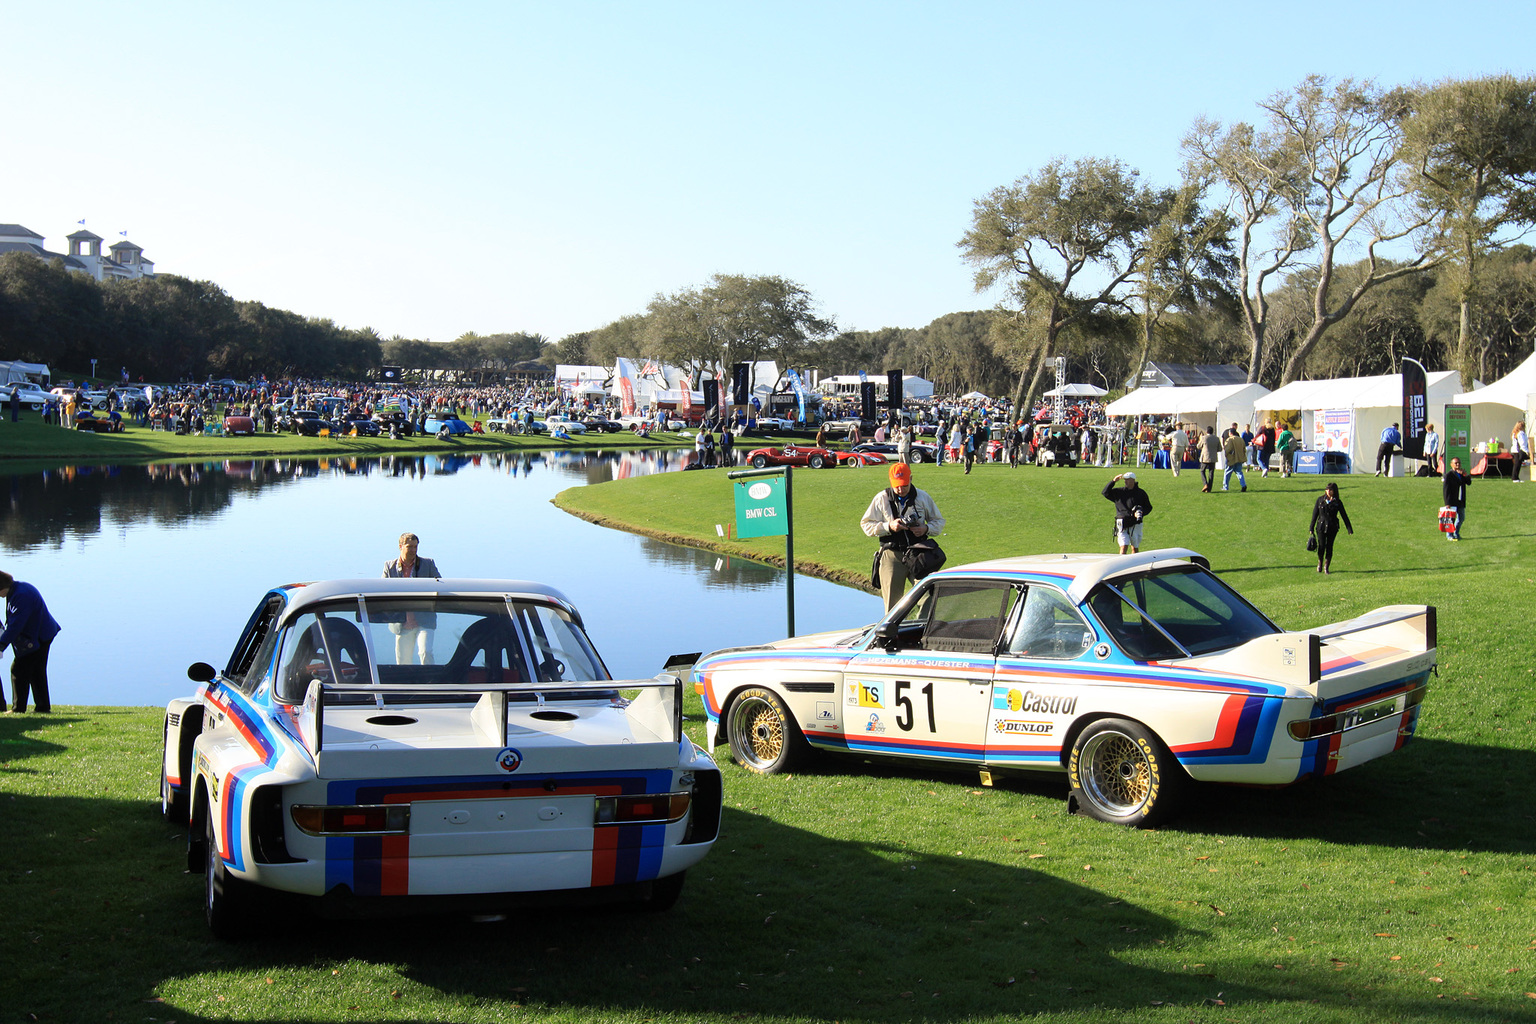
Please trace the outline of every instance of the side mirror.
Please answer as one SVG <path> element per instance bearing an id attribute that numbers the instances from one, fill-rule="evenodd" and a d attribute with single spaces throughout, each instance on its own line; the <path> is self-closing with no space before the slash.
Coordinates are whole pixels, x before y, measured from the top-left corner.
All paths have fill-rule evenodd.
<path id="1" fill-rule="evenodd" d="M 899 645 L 899 630 L 900 622 L 896 620 L 888 620 L 881 623 L 875 628 L 875 642 L 889 650 L 895 650 Z"/>
<path id="2" fill-rule="evenodd" d="M 211 682 L 217 675 L 216 670 L 210 665 L 204 662 L 197 662 L 188 667 L 187 674 L 188 678 L 195 682 L 204 683 Z"/>

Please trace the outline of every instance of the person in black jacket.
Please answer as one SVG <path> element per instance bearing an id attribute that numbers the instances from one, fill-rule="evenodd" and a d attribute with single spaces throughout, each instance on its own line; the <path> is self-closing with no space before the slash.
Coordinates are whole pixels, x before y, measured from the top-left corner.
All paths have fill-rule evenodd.
<path id="1" fill-rule="evenodd" d="M 1114 535 L 1120 554 L 1138 552 L 1142 537 L 1144 519 L 1152 510 L 1152 503 L 1147 492 L 1139 487 L 1134 472 L 1128 472 L 1116 476 L 1106 484 L 1102 492 L 1104 498 L 1115 503 L 1116 514 Z M 1122 487 L 1115 488 L 1115 482 L 1122 482 Z"/>
<path id="2" fill-rule="evenodd" d="M 1325 574 L 1331 572 L 1331 559 L 1341 518 L 1349 533 L 1353 534 L 1352 524 L 1339 495 L 1337 484 L 1331 482 L 1326 485 L 1324 493 L 1315 503 L 1309 529 L 1316 542 L 1316 552 L 1318 560 L 1317 571 Z"/>
<path id="3" fill-rule="evenodd" d="M 1462 471 L 1460 457 L 1450 459 L 1449 467 L 1444 474 L 1442 485 L 1443 491 L 1443 505 L 1456 508 L 1454 529 L 1446 534 L 1448 541 L 1461 541 L 1460 531 L 1465 519 L 1465 511 L 1467 499 L 1467 488 L 1471 481 L 1470 476 Z"/>

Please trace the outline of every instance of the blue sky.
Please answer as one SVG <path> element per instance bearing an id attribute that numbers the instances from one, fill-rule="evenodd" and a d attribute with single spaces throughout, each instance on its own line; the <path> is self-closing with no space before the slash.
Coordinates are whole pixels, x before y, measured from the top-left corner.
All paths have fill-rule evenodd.
<path id="1" fill-rule="evenodd" d="M 988 307 L 955 249 L 977 198 L 1058 156 L 1117 156 L 1156 184 L 1177 179 L 1180 140 L 1195 118 L 1254 119 L 1255 102 L 1313 72 L 1399 83 L 1530 70 L 1536 8 L 1516 3 L 1417 3 L 859 3 L 485 3 L 43 4 L 0 0 L 8 88 L 0 110 L 0 221 L 26 224 L 60 252 L 79 218 L 111 244 L 124 229 L 163 272 L 216 281 L 234 296 L 381 332 L 446 341 L 466 332 L 535 331 L 554 339 L 642 310 L 653 295 L 704 283 L 714 272 L 782 275 L 806 286 L 841 327 L 920 326 L 949 311 Z"/>

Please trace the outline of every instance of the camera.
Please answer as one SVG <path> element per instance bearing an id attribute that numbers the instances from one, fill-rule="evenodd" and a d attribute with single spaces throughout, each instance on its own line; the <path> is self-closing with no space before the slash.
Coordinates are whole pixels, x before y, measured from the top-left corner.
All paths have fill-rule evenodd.
<path id="1" fill-rule="evenodd" d="M 921 508 L 914 505 L 905 510 L 900 517 L 902 522 L 908 527 L 924 525 L 925 521 L 925 516 Z"/>

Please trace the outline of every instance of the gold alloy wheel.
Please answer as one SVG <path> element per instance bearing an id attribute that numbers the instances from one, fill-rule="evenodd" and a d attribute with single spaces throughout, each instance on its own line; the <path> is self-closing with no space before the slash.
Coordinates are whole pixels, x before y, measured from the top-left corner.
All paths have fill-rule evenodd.
<path id="1" fill-rule="evenodd" d="M 1118 817 L 1133 814 L 1145 805 L 1152 792 L 1152 770 L 1145 752 L 1131 737 L 1118 731 L 1106 730 L 1095 735 L 1088 741 L 1082 753 L 1081 783 L 1084 794 L 1095 804 L 1106 812 Z"/>
<path id="2" fill-rule="evenodd" d="M 763 688 L 751 688 L 740 693 L 731 704 L 727 724 L 730 749 L 735 760 L 748 770 L 761 774 L 772 774 L 785 770 L 798 756 L 805 743 L 788 710 L 774 692 Z"/>

